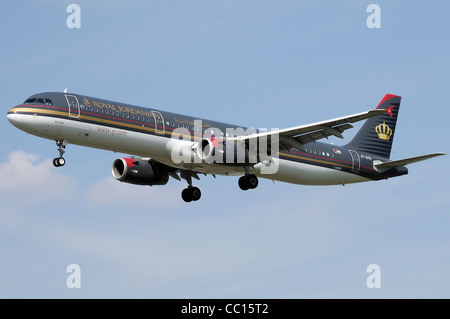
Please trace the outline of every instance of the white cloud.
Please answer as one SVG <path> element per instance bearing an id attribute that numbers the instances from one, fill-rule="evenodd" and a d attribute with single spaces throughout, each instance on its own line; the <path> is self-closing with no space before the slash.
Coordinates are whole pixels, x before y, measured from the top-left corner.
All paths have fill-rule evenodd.
<path id="1" fill-rule="evenodd" d="M 20 150 L 9 153 L 7 162 L 0 163 L 0 191 L 3 202 L 15 204 L 41 202 L 57 199 L 66 199 L 70 198 L 71 194 L 77 187 L 77 183 L 73 178 L 58 172 L 56 170 L 48 159 L 38 163 L 38 156 Z"/>

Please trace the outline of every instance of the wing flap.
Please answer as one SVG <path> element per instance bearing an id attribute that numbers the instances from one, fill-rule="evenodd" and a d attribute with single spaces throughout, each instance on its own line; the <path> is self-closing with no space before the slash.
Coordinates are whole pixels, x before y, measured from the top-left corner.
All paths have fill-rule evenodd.
<path id="1" fill-rule="evenodd" d="M 323 126 L 318 130 L 306 133 L 292 137 L 293 139 L 302 144 L 306 144 L 323 138 L 327 138 L 330 136 L 335 136 L 341 138 L 343 138 L 342 134 L 344 131 L 353 127 L 351 124 L 346 123 L 344 124 L 333 127 Z"/>

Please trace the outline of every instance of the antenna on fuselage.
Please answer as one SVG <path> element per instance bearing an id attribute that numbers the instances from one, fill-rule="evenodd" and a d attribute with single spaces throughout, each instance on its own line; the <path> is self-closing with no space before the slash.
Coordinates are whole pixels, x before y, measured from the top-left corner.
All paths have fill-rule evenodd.
<path id="1" fill-rule="evenodd" d="M 63 92 L 63 93 L 67 93 L 67 88 L 65 88 Z"/>

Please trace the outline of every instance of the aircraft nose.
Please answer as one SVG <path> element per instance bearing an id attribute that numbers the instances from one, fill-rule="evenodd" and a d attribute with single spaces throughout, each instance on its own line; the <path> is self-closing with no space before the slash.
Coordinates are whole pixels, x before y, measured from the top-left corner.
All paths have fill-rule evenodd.
<path id="1" fill-rule="evenodd" d="M 14 114 L 16 114 L 15 107 L 14 107 L 10 109 L 7 114 L 7 117 L 10 122 L 13 121 L 14 121 L 15 117 L 14 118 Z"/>
<path id="2" fill-rule="evenodd" d="M 40 123 L 36 120 L 38 115 L 30 116 L 34 114 L 32 113 L 30 114 L 29 110 L 20 105 L 18 105 L 9 110 L 7 114 L 8 121 L 14 126 L 19 129 L 23 131 L 28 133 L 33 134 L 39 133 L 41 128 Z M 44 124 L 44 130 L 47 128 Z"/>
<path id="3" fill-rule="evenodd" d="M 7 116 L 8 121 L 13 125 L 19 128 L 23 122 L 23 119 L 17 111 L 17 109 L 15 106 L 8 111 Z"/>

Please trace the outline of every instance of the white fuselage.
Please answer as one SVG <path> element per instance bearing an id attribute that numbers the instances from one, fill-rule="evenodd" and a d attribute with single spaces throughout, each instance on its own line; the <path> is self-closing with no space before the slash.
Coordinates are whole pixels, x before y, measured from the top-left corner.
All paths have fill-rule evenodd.
<path id="1" fill-rule="evenodd" d="M 194 163 L 174 163 L 168 151 L 168 144 L 172 139 L 155 134 L 150 134 L 115 128 L 110 126 L 87 123 L 77 119 L 63 119 L 56 117 L 25 114 L 19 114 L 9 113 L 8 120 L 16 127 L 28 133 L 51 140 L 66 140 L 71 144 L 102 149 L 117 152 L 152 158 L 157 161 L 167 165 L 181 169 L 190 169 L 199 173 L 240 176 L 245 173 L 245 167 L 220 164 Z M 356 174 L 309 164 L 273 157 L 272 164 L 276 169 L 269 170 L 265 175 L 264 164 L 260 162 L 251 168 L 251 172 L 259 177 L 291 183 L 309 185 L 335 185 L 369 181 L 369 179 Z"/>

